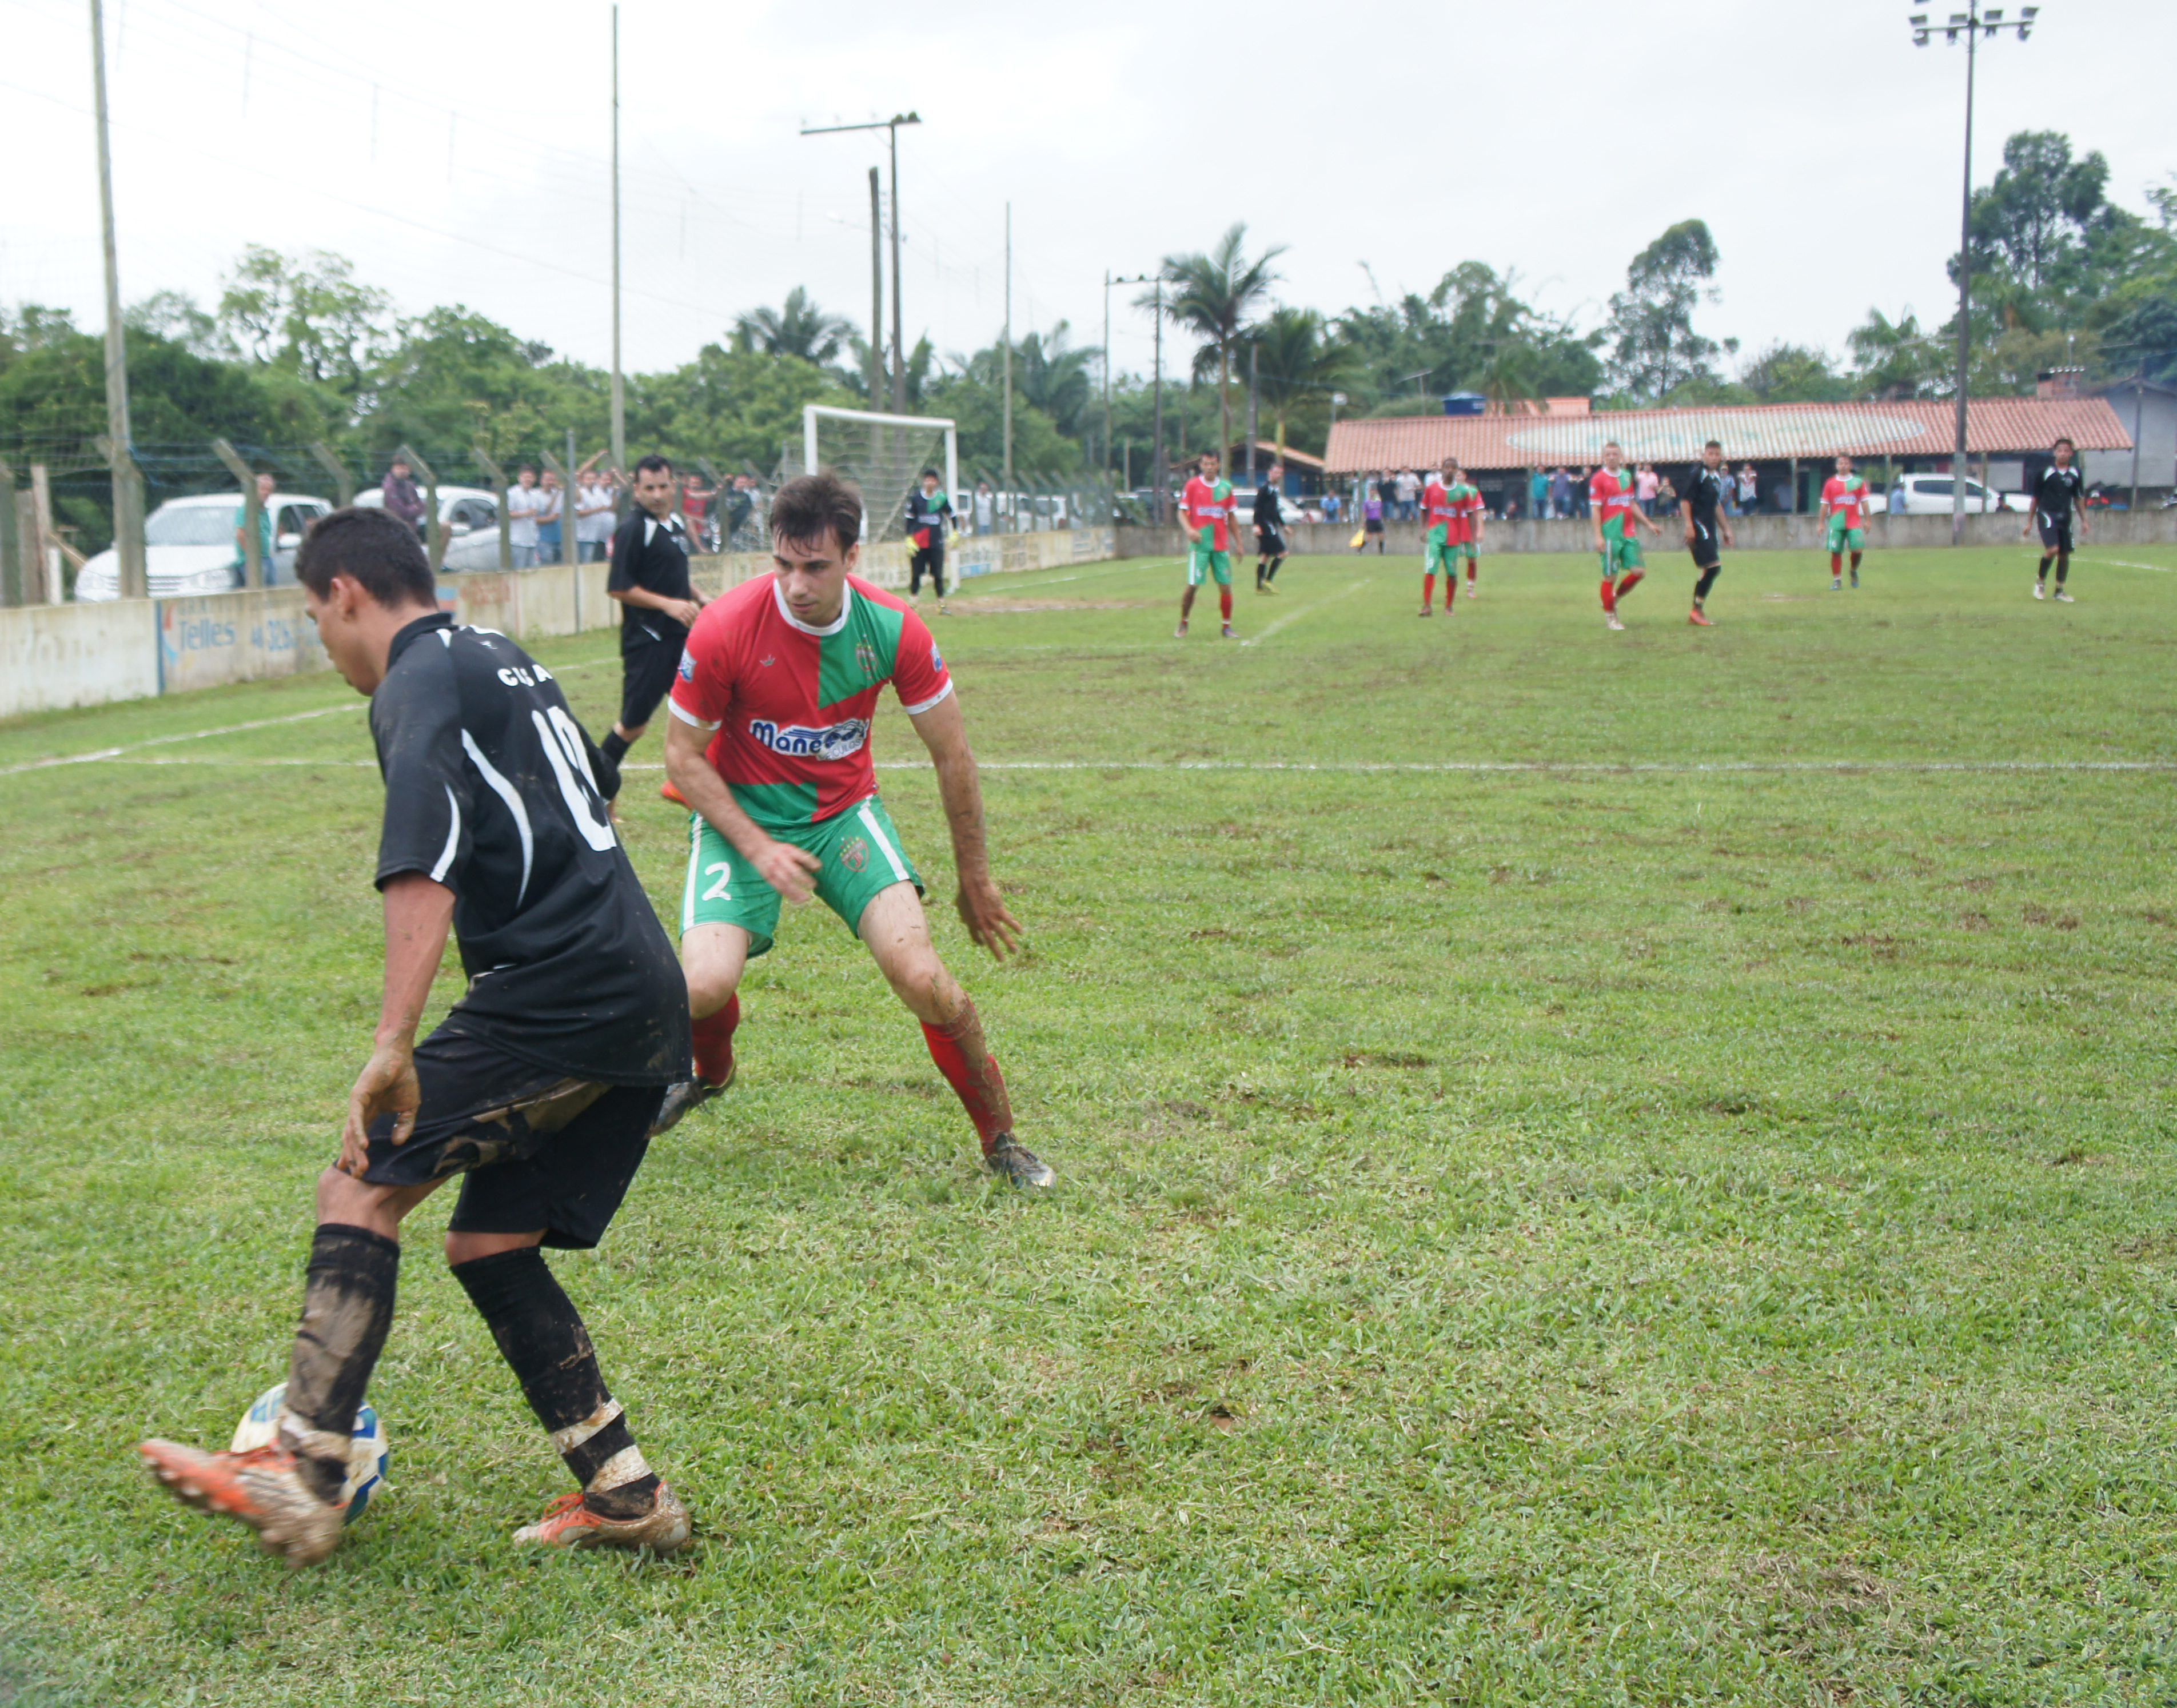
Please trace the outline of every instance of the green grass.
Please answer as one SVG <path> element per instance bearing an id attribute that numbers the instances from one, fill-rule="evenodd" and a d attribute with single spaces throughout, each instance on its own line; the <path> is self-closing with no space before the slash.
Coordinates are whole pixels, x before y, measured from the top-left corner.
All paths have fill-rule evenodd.
<path id="1" fill-rule="evenodd" d="M 285 1366 L 310 1200 L 376 1007 L 375 773 L 353 711 L 0 777 L 0 1702 L 386 1704 L 2167 1702 L 2176 1697 L 2177 1121 L 2173 1121 L 2177 551 L 2086 553 L 2071 608 L 2032 603 L 2023 552 L 1875 555 L 1862 592 L 1833 597 L 1814 557 L 1731 557 L 1705 634 L 1683 627 L 1684 559 L 1671 553 L 1607 636 L 1584 560 L 1491 558 L 1479 604 L 1420 624 L 1410 563 L 1307 559 L 1239 614 L 1255 645 L 1173 641 L 1170 566 L 1113 565 L 977 583 L 938 627 L 983 759 L 997 867 L 1031 943 L 1014 965 L 979 965 L 946 909 L 937 930 L 987 1017 L 1028 1139 L 1062 1172 L 1047 1200 L 1015 1198 L 979 1176 L 968 1127 L 856 945 L 821 911 L 794 915 L 750 983 L 739 1086 L 657 1147 L 602 1250 L 556 1259 L 647 1448 L 699 1513 L 698 1546 L 671 1562 L 524 1557 L 506 1542 L 565 1477 L 434 1250 L 443 1205 L 417 1214 L 395 1334 L 373 1392 L 395 1441 L 394 1489 L 325 1568 L 294 1574 L 154 1489 L 128 1450 L 146 1432 L 211 1442 Z M 323 677 L 0 725 L 0 767 L 352 702 Z M 935 786 L 896 710 L 876 736 L 888 800 L 936 894 L 948 881 Z M 629 846 L 662 909 L 678 903 L 680 831 L 636 772 Z M 539 646 L 594 728 L 617 684 L 603 636 Z"/>

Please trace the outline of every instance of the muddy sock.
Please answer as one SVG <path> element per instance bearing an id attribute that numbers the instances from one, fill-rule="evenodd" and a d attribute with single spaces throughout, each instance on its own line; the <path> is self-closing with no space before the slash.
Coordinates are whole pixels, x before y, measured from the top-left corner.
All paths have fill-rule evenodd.
<path id="1" fill-rule="evenodd" d="M 307 1271 L 303 1310 L 292 1346 L 285 1402 L 278 1424 L 280 1443 L 297 1454 L 302 1477 L 324 1500 L 336 1500 L 345 1480 L 352 1427 L 392 1321 L 400 1251 L 397 1241 L 362 1227 L 329 1223 L 316 1228 Z"/>
<path id="2" fill-rule="evenodd" d="M 484 1319 L 531 1406 L 583 1490 L 585 1506 L 605 1517 L 632 1518 L 650 1510 L 658 1482 L 636 1443 L 619 1404 L 608 1396 L 584 1323 L 535 1246 L 456 1263 L 450 1269 Z"/>
<path id="3" fill-rule="evenodd" d="M 2057 562 L 2056 585 L 2060 591 L 2065 586 L 2068 575 L 2070 554 L 2066 553 L 2060 553 Z"/>
<path id="4" fill-rule="evenodd" d="M 1012 1128 L 1009 1097 L 997 1064 L 987 1050 L 979 1017 L 971 999 L 963 998 L 961 1012 L 952 1021 L 936 1027 L 924 1022 L 922 1028 L 931 1057 L 952 1086 L 974 1123 L 985 1154 Z"/>

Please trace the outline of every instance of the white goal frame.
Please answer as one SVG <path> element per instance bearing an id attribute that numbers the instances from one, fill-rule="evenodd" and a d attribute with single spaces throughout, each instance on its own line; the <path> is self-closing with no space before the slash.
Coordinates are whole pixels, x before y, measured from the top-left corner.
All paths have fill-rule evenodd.
<path id="1" fill-rule="evenodd" d="M 958 490 L 956 421 L 950 418 L 904 416 L 810 404 L 804 407 L 804 467 L 812 472 L 819 467 L 817 454 L 817 423 L 820 417 L 922 430 L 941 428 L 944 434 L 945 490 L 948 499 L 956 499 Z"/>

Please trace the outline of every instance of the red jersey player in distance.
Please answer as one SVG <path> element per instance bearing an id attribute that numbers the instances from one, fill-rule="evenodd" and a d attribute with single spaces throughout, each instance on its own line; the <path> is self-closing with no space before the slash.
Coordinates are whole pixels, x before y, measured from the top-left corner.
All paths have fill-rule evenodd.
<path id="1" fill-rule="evenodd" d="M 856 576 L 862 500 L 856 488 L 827 469 L 785 483 L 772 501 L 773 571 L 734 588 L 707 607 L 692 632 L 669 700 L 667 772 L 693 808 L 681 928 L 697 1077 L 669 1093 L 657 1132 L 732 1083 L 739 984 L 749 959 L 770 950 L 782 903 L 820 897 L 867 947 L 896 995 L 920 1023 L 932 1056 L 975 1124 L 987 1166 L 1018 1186 L 1049 1187 L 1055 1172 L 1014 1138 L 1008 1094 L 973 1002 L 934 950 L 915 872 L 877 794 L 868 739 L 883 684 L 890 680 L 932 759 L 952 834 L 958 913 L 974 941 L 1001 960 L 1018 944 L 1019 929 L 990 876 L 978 774 L 951 679 L 928 629 L 907 603 Z"/>

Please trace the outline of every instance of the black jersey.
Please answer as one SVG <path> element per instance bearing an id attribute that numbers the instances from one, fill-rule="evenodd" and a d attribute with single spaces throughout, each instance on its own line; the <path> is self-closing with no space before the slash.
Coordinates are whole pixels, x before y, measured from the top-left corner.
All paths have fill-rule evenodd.
<path id="1" fill-rule="evenodd" d="M 1680 490 L 1681 500 L 1696 522 L 1713 532 L 1718 512 L 1732 480 L 1727 470 L 1709 471 L 1705 466 L 1695 466 Z"/>
<path id="2" fill-rule="evenodd" d="M 926 545 L 943 546 L 947 523 L 952 514 L 949 496 L 941 490 L 934 496 L 926 496 L 919 485 L 908 496 L 903 530 L 911 538 L 927 531 Z"/>
<path id="3" fill-rule="evenodd" d="M 619 592 L 638 587 L 671 599 L 691 599 L 688 538 L 678 510 L 662 521 L 639 506 L 621 523 L 613 539 L 608 590 Z M 663 612 L 647 606 L 623 605 L 621 622 L 622 651 L 653 644 L 668 644 L 676 652 L 684 647 L 689 630 Z"/>
<path id="4" fill-rule="evenodd" d="M 1274 487 L 1266 483 L 1257 488 L 1253 501 L 1252 521 L 1256 529 L 1274 533 L 1281 527 L 1282 519 L 1279 495 Z"/>
<path id="5" fill-rule="evenodd" d="M 2060 522 L 2068 521 L 2082 498 L 2083 488 L 2082 477 L 2076 466 L 2060 469 L 2052 465 L 2042 471 L 2034 482 L 2032 494 L 2038 513 Z"/>
<path id="6" fill-rule="evenodd" d="M 579 1078 L 630 1086 L 670 1084 L 691 1072 L 685 981 L 673 949 L 613 829 L 605 805 L 618 778 L 570 713 L 555 679 L 510 639 L 434 614 L 406 625 L 393 640 L 386 676 L 371 700 L 370 721 L 386 791 L 376 882 L 417 871 L 455 892 L 453 925 L 469 983 L 441 1029 L 488 1042 L 509 1055 Z"/>

